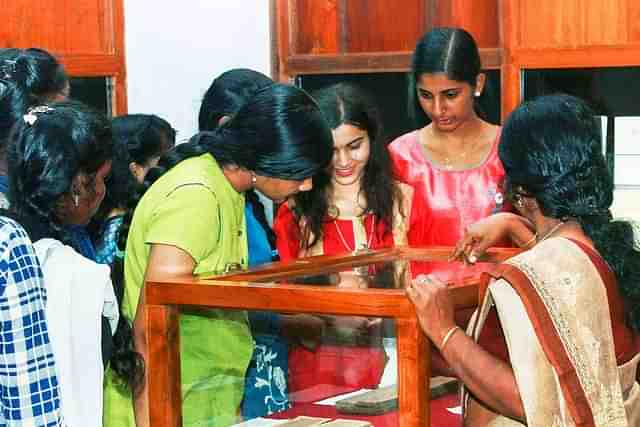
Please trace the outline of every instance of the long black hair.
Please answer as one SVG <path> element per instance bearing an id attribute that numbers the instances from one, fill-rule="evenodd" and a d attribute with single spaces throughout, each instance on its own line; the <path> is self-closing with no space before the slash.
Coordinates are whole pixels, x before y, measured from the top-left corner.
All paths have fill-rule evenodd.
<path id="1" fill-rule="evenodd" d="M 229 70 L 221 74 L 215 78 L 207 90 L 202 101 L 199 113 L 199 131 L 211 131 L 218 127 L 222 118 L 226 116 L 230 117 L 234 114 L 259 90 L 273 84 L 273 80 L 261 73 L 250 69 L 239 68 Z"/>
<path id="2" fill-rule="evenodd" d="M 601 148 L 601 135 L 592 110 L 580 99 L 567 95 L 552 95 L 541 97 L 521 105 L 508 118 L 502 131 L 499 152 L 510 186 L 520 186 L 537 200 L 544 215 L 552 218 L 577 220 L 598 251 L 614 272 L 621 292 L 625 299 L 630 323 L 636 330 L 640 329 L 640 254 L 635 245 L 633 226 L 624 220 L 612 220 L 610 209 L 613 199 L 613 180 L 608 171 Z"/>
<path id="3" fill-rule="evenodd" d="M 245 103 L 249 102 L 257 91 L 272 84 L 273 80 L 261 73 L 250 69 L 237 68 L 229 70 L 214 79 L 203 98 L 199 114 L 199 131 L 213 131 L 221 124 L 221 120 L 225 117 L 231 118 Z M 271 249 L 275 248 L 276 237 L 267 219 L 264 207 L 255 191 L 251 190 L 245 192 L 245 198 L 254 215 L 266 233 Z"/>
<path id="4" fill-rule="evenodd" d="M 77 102 L 60 102 L 39 106 L 29 114 L 34 121 L 28 123 L 27 116 L 17 121 L 10 136 L 7 154 L 9 174 L 9 191 L 8 198 L 11 206 L 10 210 L 18 217 L 33 241 L 46 237 L 54 238 L 66 243 L 70 242 L 57 211 L 62 196 L 71 193 L 73 180 L 81 172 L 92 178 L 101 166 L 112 158 L 112 144 L 111 129 L 108 122 L 104 116 Z"/>
<path id="5" fill-rule="evenodd" d="M 53 99 L 56 95 L 63 93 L 69 84 L 69 78 L 64 68 L 54 56 L 45 50 L 34 48 L 23 49 L 13 48 L 0 49 L 0 76 L 12 81 L 29 97 L 28 102 L 32 105 Z"/>
<path id="6" fill-rule="evenodd" d="M 52 97 L 64 91 L 70 82 L 63 67 L 52 54 L 46 51 L 35 48 L 26 49 L 10 48 L 1 48 L 0 53 L 0 173 L 6 173 L 6 148 L 9 132 L 14 124 L 26 113 L 29 107 L 50 101 Z"/>
<path id="7" fill-rule="evenodd" d="M 343 124 L 349 124 L 367 132 L 370 143 L 370 154 L 363 173 L 361 191 L 367 203 L 365 213 L 370 213 L 387 225 L 386 229 L 390 231 L 393 226 L 393 209 L 400 196 L 399 191 L 393 177 L 390 158 L 383 135 L 382 126 L 379 113 L 370 96 L 357 86 L 345 83 L 338 83 L 315 92 L 312 94 L 332 129 L 336 129 Z M 301 231 L 301 241 L 305 248 L 311 247 L 322 235 L 323 224 L 329 219 L 329 199 L 332 187 L 330 170 L 324 169 L 314 176 L 313 187 L 310 191 L 296 194 L 294 211 L 298 217 L 305 218 L 305 229 Z M 304 236 L 313 236 L 312 240 Z M 381 240 L 384 236 L 378 236 Z"/>
<path id="8" fill-rule="evenodd" d="M 234 165 L 254 172 L 258 175 L 280 179 L 300 181 L 311 177 L 329 164 L 332 154 L 332 135 L 325 119 L 316 104 L 306 92 L 291 85 L 273 84 L 257 91 L 250 102 L 246 103 L 235 113 L 231 119 L 211 132 L 199 132 L 188 143 L 180 144 L 161 157 L 157 167 L 150 170 L 146 176 L 144 184 L 135 203 L 141 198 L 146 190 L 167 171 L 185 159 L 210 153 L 220 166 Z M 120 249 L 126 247 L 126 238 L 133 213 L 126 215 L 120 237 Z"/>
<path id="9" fill-rule="evenodd" d="M 21 223 L 33 241 L 43 238 L 53 238 L 70 243 L 66 232 L 57 215 L 57 207 L 62 197 L 70 192 L 74 178 L 81 172 L 93 178 L 98 169 L 112 158 L 112 135 L 109 121 L 101 114 L 77 102 L 59 102 L 36 107 L 23 119 L 18 120 L 9 138 L 8 160 L 9 164 L 9 215 Z M 113 340 L 114 345 L 110 365 L 114 372 L 134 389 L 138 387 L 144 375 L 143 359 L 134 349 L 131 326 L 122 314 L 122 288 L 114 281 L 114 290 L 118 299 L 120 318 Z M 91 180 L 87 185 L 92 186 Z"/>
<path id="10" fill-rule="evenodd" d="M 417 90 L 417 83 L 423 74 L 443 73 L 451 80 L 468 83 L 472 89 L 476 87 L 477 78 L 481 71 L 481 61 L 477 45 L 470 33 L 460 28 L 438 27 L 428 32 L 418 41 L 413 53 L 411 71 L 409 75 L 408 111 L 418 127 L 423 127 L 431 122 L 420 105 Z M 474 97 L 474 109 L 479 116 L 484 117 L 477 98 Z"/>

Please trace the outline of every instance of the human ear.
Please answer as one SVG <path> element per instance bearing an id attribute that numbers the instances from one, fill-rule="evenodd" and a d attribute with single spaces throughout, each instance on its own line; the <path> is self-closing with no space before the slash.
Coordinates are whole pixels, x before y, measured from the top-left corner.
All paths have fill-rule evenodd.
<path id="1" fill-rule="evenodd" d="M 221 126 L 230 120 L 232 118 L 228 115 L 223 115 L 218 121 L 218 126 Z"/>
<path id="2" fill-rule="evenodd" d="M 474 96 L 479 97 L 482 93 L 484 89 L 484 87 L 486 83 L 486 75 L 483 73 L 479 73 L 477 77 L 476 78 L 476 83 L 474 89 Z"/>
<path id="3" fill-rule="evenodd" d="M 129 162 L 129 169 L 139 183 L 142 183 L 144 180 L 145 172 L 144 167 L 135 162 L 131 162 L 130 164 Z"/>

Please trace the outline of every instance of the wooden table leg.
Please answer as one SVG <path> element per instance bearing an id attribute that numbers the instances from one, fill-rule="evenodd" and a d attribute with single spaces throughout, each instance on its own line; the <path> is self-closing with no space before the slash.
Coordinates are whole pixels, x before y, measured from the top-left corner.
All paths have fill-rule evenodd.
<path id="1" fill-rule="evenodd" d="M 417 318 L 411 319 L 396 319 L 398 362 L 398 388 L 399 410 L 399 427 L 424 427 L 430 425 L 430 396 L 429 387 L 431 356 L 431 349 L 427 339 L 420 329 Z"/>
<path id="2" fill-rule="evenodd" d="M 148 384 L 150 420 L 150 426 L 182 427 L 182 404 L 180 370 L 179 310 L 174 306 L 146 305 L 146 326 L 148 345 L 146 372 Z"/>

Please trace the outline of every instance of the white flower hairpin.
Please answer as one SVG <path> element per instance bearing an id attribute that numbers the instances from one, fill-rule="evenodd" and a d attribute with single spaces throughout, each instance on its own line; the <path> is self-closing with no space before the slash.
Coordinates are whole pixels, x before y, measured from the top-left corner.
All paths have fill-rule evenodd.
<path id="1" fill-rule="evenodd" d="M 32 127 L 38 118 L 37 114 L 47 113 L 55 110 L 47 105 L 41 105 L 43 106 L 32 107 L 28 111 L 23 117 L 24 122 Z"/>
<path id="2" fill-rule="evenodd" d="M 11 80 L 16 71 L 16 65 L 17 61 L 13 60 L 11 60 L 5 59 L 0 66 L 0 78 L 6 80 Z"/>

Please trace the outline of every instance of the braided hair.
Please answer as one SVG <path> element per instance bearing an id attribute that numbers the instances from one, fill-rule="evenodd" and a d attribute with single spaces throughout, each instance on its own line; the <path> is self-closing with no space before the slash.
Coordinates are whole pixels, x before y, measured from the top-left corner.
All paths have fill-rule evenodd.
<path id="1" fill-rule="evenodd" d="M 0 78 L 13 81 L 20 90 L 27 95 L 30 106 L 40 103 L 53 100 L 57 95 L 64 94 L 69 85 L 69 78 L 64 68 L 54 56 L 45 50 L 34 48 L 23 49 L 13 48 L 0 49 Z"/>
<path id="2" fill-rule="evenodd" d="M 616 276 L 621 293 L 625 299 L 629 325 L 640 331 L 640 253 L 635 244 L 633 225 L 626 221 L 613 220 L 610 209 L 613 199 L 613 180 L 608 171 L 601 148 L 601 135 L 592 110 L 580 99 L 567 95 L 551 95 L 541 97 L 523 104 L 510 115 L 502 131 L 498 154 L 504 165 L 510 186 L 520 186 L 537 200 L 544 216 L 562 219 L 575 219 L 609 265 Z"/>
<path id="3" fill-rule="evenodd" d="M 29 49 L 3 48 L 0 52 L 0 173 L 6 173 L 6 154 L 7 138 L 12 127 L 27 111 L 28 107 L 48 102 L 54 95 L 62 93 L 68 87 L 69 81 L 68 77 L 62 66 L 55 57 L 46 51 L 34 48 Z"/>

